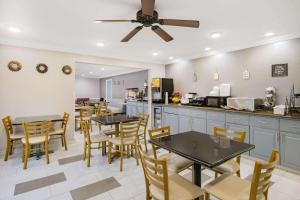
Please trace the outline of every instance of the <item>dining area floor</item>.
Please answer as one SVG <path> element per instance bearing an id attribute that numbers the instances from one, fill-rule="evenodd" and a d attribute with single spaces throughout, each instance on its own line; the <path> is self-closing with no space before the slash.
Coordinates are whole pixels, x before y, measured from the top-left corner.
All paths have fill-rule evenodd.
<path id="1" fill-rule="evenodd" d="M 137 166 L 135 158 L 132 157 L 124 159 L 124 168 L 122 172 L 119 169 L 119 160 L 116 160 L 109 164 L 107 155 L 102 155 L 100 150 L 92 150 L 91 166 L 87 167 L 86 163 L 82 160 L 83 148 L 83 135 L 76 131 L 74 140 L 69 142 L 68 151 L 63 150 L 59 143 L 50 143 L 49 148 L 59 148 L 50 155 L 50 164 L 45 165 L 45 156 L 38 160 L 34 157 L 30 159 L 28 170 L 23 170 L 21 158 L 21 146 L 16 145 L 14 153 L 6 163 L 1 158 L 0 165 L 0 200 L 18 200 L 16 199 L 29 200 L 35 199 L 44 200 L 83 200 L 87 199 L 94 200 L 144 200 L 146 191 L 143 170 L 141 165 Z M 269 200 L 300 200 L 300 176 L 276 168 L 273 173 L 269 195 Z M 241 162 L 241 177 L 250 181 L 254 165 L 253 161 L 242 157 Z M 207 170 L 202 170 L 202 185 L 206 184 L 214 179 L 214 172 Z M 187 169 L 179 174 L 189 180 L 193 179 L 191 170 Z M 98 130 L 96 126 L 92 134 L 98 134 Z M 148 148 L 151 149 L 151 144 Z"/>

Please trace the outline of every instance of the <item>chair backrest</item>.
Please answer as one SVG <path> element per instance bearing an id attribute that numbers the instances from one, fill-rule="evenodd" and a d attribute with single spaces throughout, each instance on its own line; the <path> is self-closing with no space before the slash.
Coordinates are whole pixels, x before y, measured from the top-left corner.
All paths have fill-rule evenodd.
<path id="1" fill-rule="evenodd" d="M 279 152 L 277 149 L 273 149 L 268 163 L 262 163 L 257 161 L 255 164 L 254 171 L 252 179 L 250 194 L 249 200 L 263 199 L 262 197 L 264 196 L 266 200 L 268 199 L 268 191 L 272 173 L 277 164 L 279 160 Z"/>
<path id="2" fill-rule="evenodd" d="M 62 124 L 61 128 L 65 129 L 63 130 L 66 131 L 67 125 L 69 118 L 69 114 L 65 112 L 64 112 Z"/>
<path id="3" fill-rule="evenodd" d="M 138 117 L 141 121 L 140 128 L 143 128 L 145 134 L 147 129 L 149 118 L 149 114 L 139 113 L 137 115 Z"/>
<path id="4" fill-rule="evenodd" d="M 85 143 L 86 141 L 89 145 L 91 143 L 90 132 L 90 124 L 88 120 L 83 120 L 81 124 L 84 135 L 84 136 Z"/>
<path id="5" fill-rule="evenodd" d="M 170 136 L 171 134 L 170 130 L 170 126 L 167 126 L 165 127 L 153 129 L 151 129 L 147 132 L 149 132 L 149 136 L 151 140 L 158 140 L 158 141 L 163 137 Z M 152 145 L 153 153 L 155 158 L 157 158 L 157 150 L 158 150 L 161 148 L 153 144 Z"/>
<path id="6" fill-rule="evenodd" d="M 167 160 L 165 159 L 160 159 L 152 158 L 142 151 L 141 145 L 138 145 L 138 149 L 139 155 L 141 159 L 142 164 L 145 178 L 146 186 L 146 187 L 149 192 L 149 186 L 161 191 L 164 193 L 164 198 L 165 200 L 169 200 L 169 192 L 168 177 Z"/>
<path id="7" fill-rule="evenodd" d="M 52 122 L 50 121 L 42 121 L 40 122 L 23 122 L 23 130 L 25 138 L 26 143 L 29 144 L 29 139 L 30 137 L 43 136 L 45 137 L 45 141 L 48 142 L 48 134 L 50 130 L 52 127 Z"/>
<path id="8" fill-rule="evenodd" d="M 107 107 L 107 103 L 106 105 L 100 104 L 99 104 L 97 108 L 96 107 L 95 112 L 97 117 L 107 116 L 111 114 L 110 112 L 109 114 Z"/>
<path id="9" fill-rule="evenodd" d="M 240 142 L 244 142 L 245 141 L 246 133 L 243 131 L 237 131 L 229 130 L 225 128 L 214 127 L 214 137 L 218 137 L 221 138 L 229 136 L 235 136 L 232 139 L 232 140 Z"/>
<path id="10" fill-rule="evenodd" d="M 7 116 L 2 119 L 2 120 L 5 130 L 7 138 L 7 140 L 10 140 L 10 135 L 13 134 L 13 130 L 14 132 L 13 128 L 12 123 L 10 116 Z"/>
<path id="11" fill-rule="evenodd" d="M 91 108 L 82 108 L 84 109 L 80 109 L 80 120 L 85 120 L 82 118 L 91 118 L 93 114 L 93 109 Z"/>
<path id="12" fill-rule="evenodd" d="M 128 122 L 120 123 L 120 133 L 121 143 L 123 143 L 124 139 L 132 139 L 137 140 L 139 127 L 140 127 L 140 121 L 134 121 L 132 122 Z"/>

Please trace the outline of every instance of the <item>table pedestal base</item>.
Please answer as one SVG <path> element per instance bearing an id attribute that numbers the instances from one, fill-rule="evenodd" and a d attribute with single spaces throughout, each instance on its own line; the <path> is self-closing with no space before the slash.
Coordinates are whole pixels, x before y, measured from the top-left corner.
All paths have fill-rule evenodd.
<path id="1" fill-rule="evenodd" d="M 201 164 L 194 162 L 193 171 L 194 169 L 193 174 L 193 180 L 194 184 L 200 187 L 201 187 Z M 199 200 L 199 198 L 195 199 L 198 200 Z"/>

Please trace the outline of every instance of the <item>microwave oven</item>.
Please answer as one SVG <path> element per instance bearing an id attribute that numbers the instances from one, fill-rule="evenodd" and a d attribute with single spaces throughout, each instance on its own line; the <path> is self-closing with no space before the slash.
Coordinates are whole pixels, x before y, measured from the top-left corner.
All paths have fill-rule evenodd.
<path id="1" fill-rule="evenodd" d="M 224 106 L 228 105 L 227 104 L 227 100 L 228 96 L 207 96 L 206 99 L 206 106 L 211 107 L 219 107 L 217 108 Z"/>

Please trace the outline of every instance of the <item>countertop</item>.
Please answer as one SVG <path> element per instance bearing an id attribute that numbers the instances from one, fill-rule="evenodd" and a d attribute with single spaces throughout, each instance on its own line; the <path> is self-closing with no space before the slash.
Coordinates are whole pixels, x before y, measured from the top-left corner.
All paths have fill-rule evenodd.
<path id="1" fill-rule="evenodd" d="M 168 107 L 186 108 L 193 109 L 197 109 L 211 111 L 223 112 L 232 113 L 246 114 L 253 115 L 264 116 L 281 118 L 285 119 L 289 119 L 300 120 L 300 114 L 286 115 L 285 116 L 279 115 L 274 115 L 272 111 L 258 110 L 253 112 L 249 111 L 228 109 L 219 108 L 200 106 L 201 107 L 185 105 L 177 104 L 155 104 L 155 103 L 151 105 L 157 106 Z"/>

